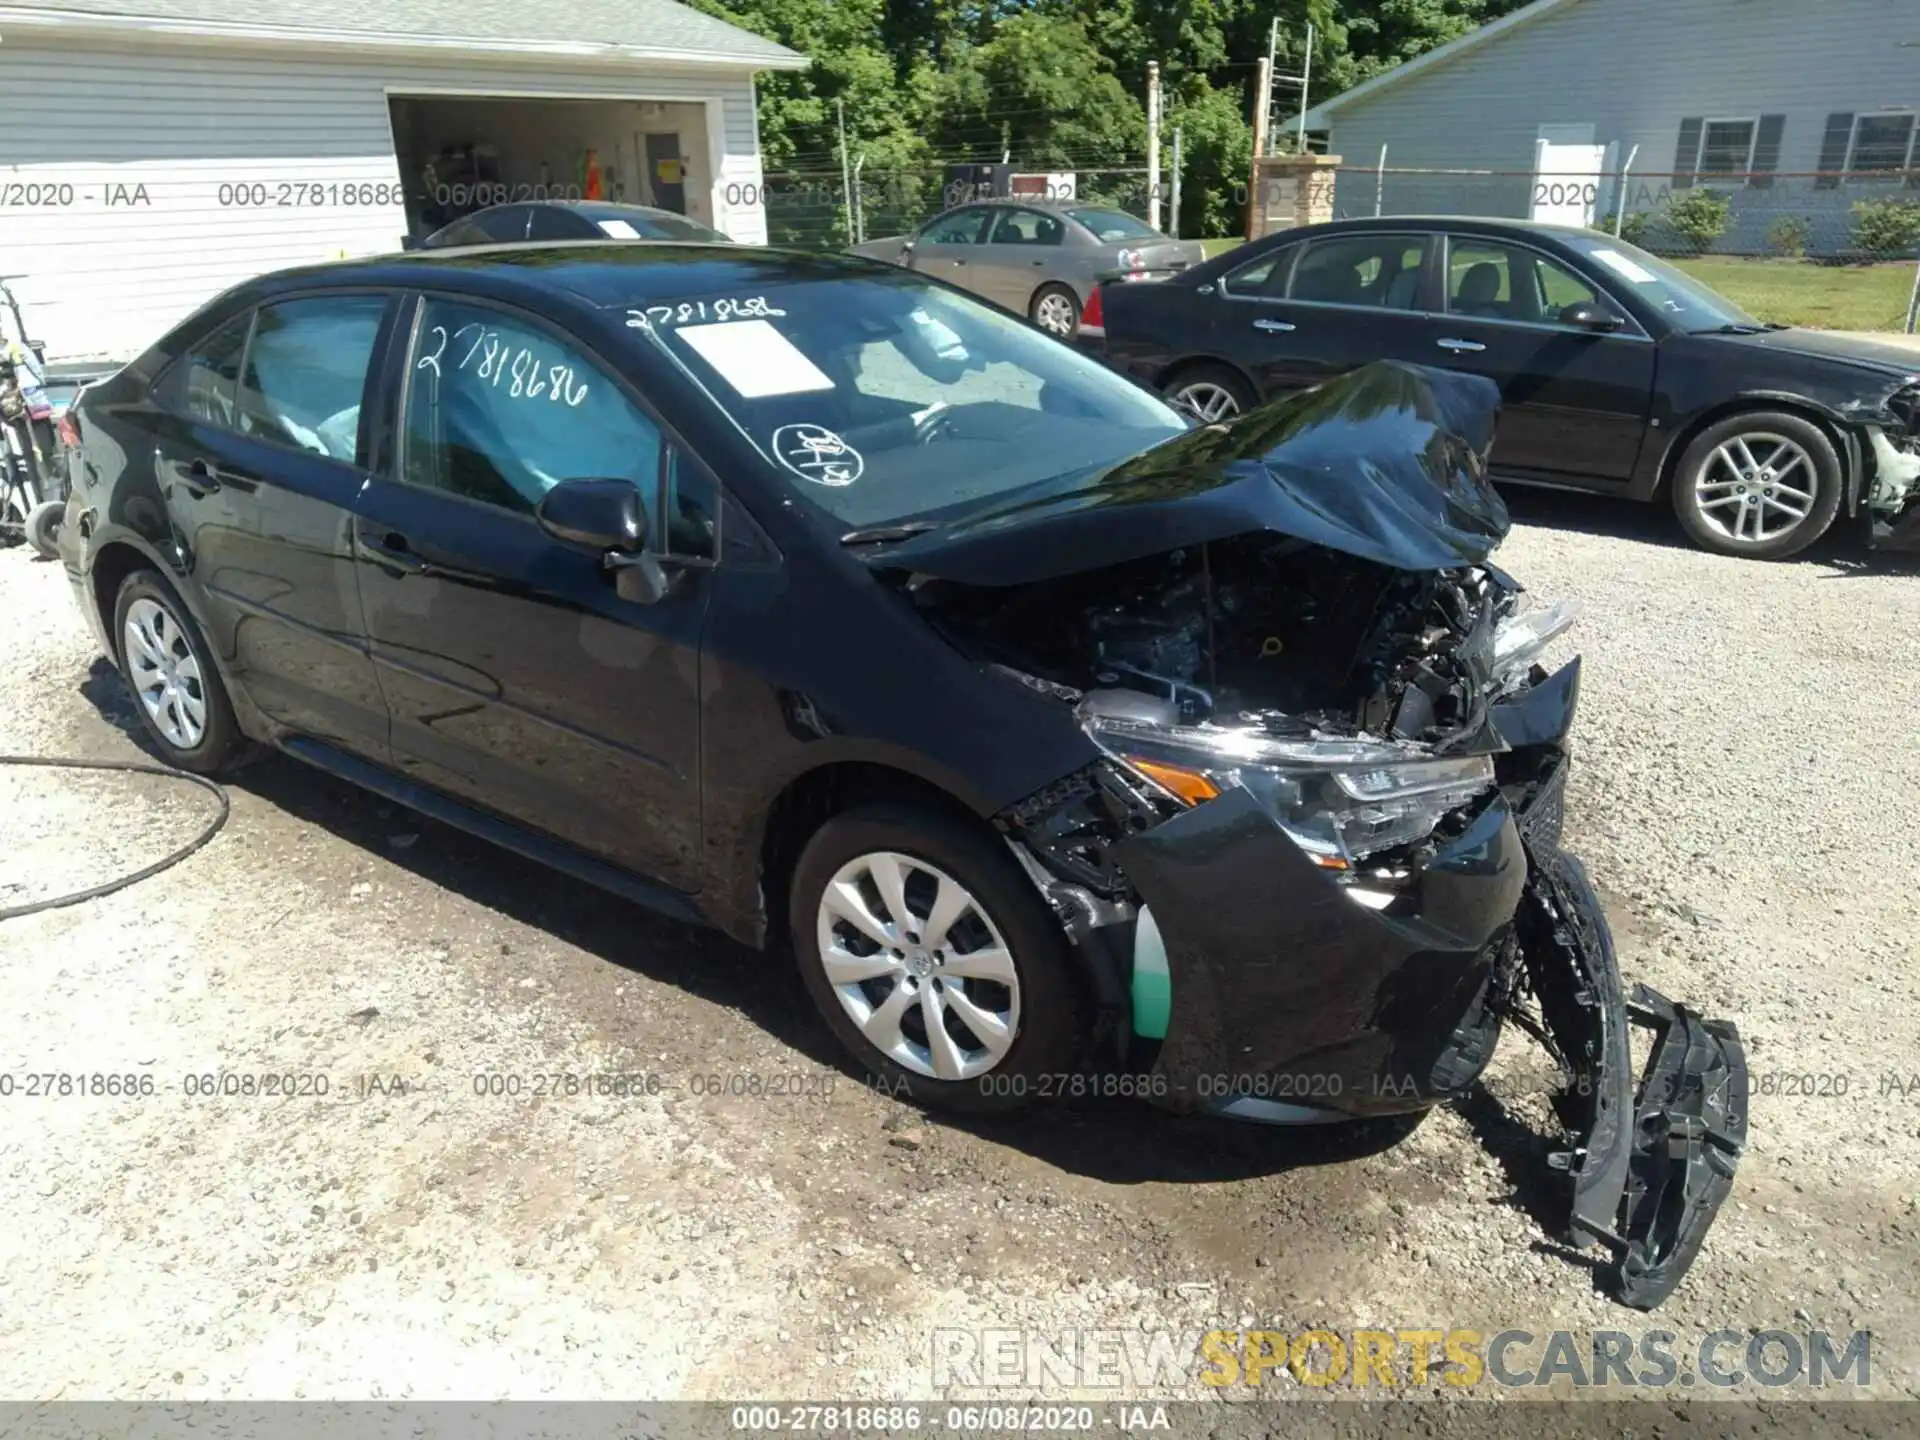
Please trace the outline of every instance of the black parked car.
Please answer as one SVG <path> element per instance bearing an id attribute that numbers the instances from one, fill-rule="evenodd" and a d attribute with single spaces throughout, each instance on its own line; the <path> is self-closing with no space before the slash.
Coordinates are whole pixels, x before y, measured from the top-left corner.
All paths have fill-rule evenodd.
<path id="1" fill-rule="evenodd" d="M 493 205 L 456 220 L 431 233 L 416 247 L 429 249 L 503 243 L 542 243 L 569 240 L 654 240 L 684 243 L 734 243 L 728 236 L 672 211 L 646 206 L 600 201 L 539 201 Z"/>
<path id="2" fill-rule="evenodd" d="M 82 467 L 62 539 L 79 604 L 131 685 L 150 739 L 177 766 L 213 772 L 259 741 L 513 850 L 754 944 L 790 945 L 825 1021 L 866 1068 L 923 1103 L 985 1113 L 1057 1094 L 1140 1094 L 1173 1108 L 1291 1124 L 1419 1112 L 1469 1087 L 1529 993 L 1572 1076 L 1572 1231 L 1618 1249 L 1622 1295 L 1652 1304 L 1679 1279 L 1728 1185 L 1745 1127 L 1742 1054 L 1734 1032 L 1643 993 L 1665 1032 L 1638 1123 L 1619 975 L 1597 898 L 1557 840 L 1579 663 L 1549 675 L 1534 660 L 1565 621 L 1486 562 L 1508 521 L 1482 470 L 1498 395 L 1486 382 L 1385 364 L 1230 426 L 1201 429 L 1099 363 L 945 284 L 877 262 L 740 248 L 626 246 L 394 257 L 266 276 L 221 297 L 79 403 Z"/>
<path id="3" fill-rule="evenodd" d="M 1210 421 L 1380 358 L 1398 358 L 1486 376 L 1501 385 L 1504 402 L 1493 459 L 1495 480 L 1579 489 L 1645 501 L 1668 496 L 1689 536 L 1710 551 L 1759 558 L 1788 557 L 1816 541 L 1841 513 L 1869 512 L 1877 544 L 1920 549 L 1920 353 L 1759 322 L 1676 267 L 1612 236 L 1572 227 L 1455 217 L 1352 220 L 1278 233 L 1155 285 L 1103 285 L 1099 318 L 1111 362 Z"/>

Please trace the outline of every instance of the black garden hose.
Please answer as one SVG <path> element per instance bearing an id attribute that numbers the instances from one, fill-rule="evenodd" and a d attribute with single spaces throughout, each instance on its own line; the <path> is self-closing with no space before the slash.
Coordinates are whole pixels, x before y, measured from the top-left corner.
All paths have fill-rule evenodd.
<path id="1" fill-rule="evenodd" d="M 57 769 L 102 771 L 151 775 L 190 782 L 212 793 L 218 803 L 218 811 L 198 835 L 187 844 L 164 857 L 129 874 L 77 891 L 0 910 L 0 922 L 100 898 L 131 886 L 185 860 L 208 843 L 222 829 L 230 815 L 230 800 L 224 788 L 210 778 L 150 762 L 111 760 L 90 760 L 28 756 L 0 756 L 0 766 L 26 766 Z"/>

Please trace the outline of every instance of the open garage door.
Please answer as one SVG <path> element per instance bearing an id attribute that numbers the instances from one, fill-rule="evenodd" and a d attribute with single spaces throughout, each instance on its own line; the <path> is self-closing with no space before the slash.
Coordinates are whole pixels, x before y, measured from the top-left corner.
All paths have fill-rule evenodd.
<path id="1" fill-rule="evenodd" d="M 542 199 L 595 199 L 656 206 L 714 226 L 712 169 L 705 105 L 685 102 L 543 99 L 465 95 L 390 95 L 391 128 L 403 183 L 408 229 L 417 238 L 487 205 Z"/>

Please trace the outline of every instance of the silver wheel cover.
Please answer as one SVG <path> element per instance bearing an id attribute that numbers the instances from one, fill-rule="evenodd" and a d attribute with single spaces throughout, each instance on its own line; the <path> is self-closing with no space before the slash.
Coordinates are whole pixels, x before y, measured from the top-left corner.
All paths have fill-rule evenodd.
<path id="1" fill-rule="evenodd" d="M 1171 403 L 1190 410 L 1204 423 L 1210 424 L 1238 415 L 1240 405 L 1230 391 L 1212 382 L 1199 381 L 1181 385 L 1170 396 Z"/>
<path id="2" fill-rule="evenodd" d="M 1709 528 L 1738 545 L 1755 546 L 1778 540 L 1798 528 L 1810 515 L 1818 497 L 1819 473 L 1811 454 L 1797 441 L 1771 432 L 1753 431 L 1731 437 L 1711 453 L 1693 480 L 1693 492 L 1699 514 Z"/>
<path id="3" fill-rule="evenodd" d="M 821 965 L 841 1007 L 871 1045 L 910 1072 L 944 1081 L 965 1081 L 992 1071 L 1010 1050 L 1020 1025 L 1020 986 L 1010 949 L 983 904 L 955 879 L 925 860 L 894 852 L 873 852 L 848 861 L 827 884 L 818 908 L 816 936 Z"/>
<path id="4" fill-rule="evenodd" d="M 1078 327 L 1074 304 L 1067 297 L 1057 292 L 1050 292 L 1041 297 L 1036 304 L 1034 316 L 1036 323 L 1042 328 L 1056 335 L 1070 335 Z"/>
<path id="5" fill-rule="evenodd" d="M 158 601 L 143 596 L 129 605 L 123 632 L 129 682 L 148 716 L 163 737 L 178 750 L 193 750 L 205 738 L 207 715 L 206 695 L 200 666 L 176 617 Z"/>

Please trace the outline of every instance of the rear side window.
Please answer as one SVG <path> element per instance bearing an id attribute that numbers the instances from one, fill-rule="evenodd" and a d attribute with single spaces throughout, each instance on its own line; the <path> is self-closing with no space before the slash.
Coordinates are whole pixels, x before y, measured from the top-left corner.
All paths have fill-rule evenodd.
<path id="1" fill-rule="evenodd" d="M 230 431 L 238 428 L 235 405 L 235 395 L 252 317 L 250 310 L 224 324 L 195 345 L 173 365 L 159 385 L 159 398 L 167 408 Z"/>
<path id="2" fill-rule="evenodd" d="M 1056 246 L 1063 242 L 1065 225 L 1057 216 L 1021 209 L 1009 209 L 1001 212 L 994 227 L 990 243 L 999 244 L 1039 245 Z"/>
<path id="3" fill-rule="evenodd" d="M 244 434 L 350 463 L 356 459 L 361 402 L 373 350 L 387 302 L 379 296 L 345 295 L 287 301 L 260 307 L 237 396 L 238 428 Z"/>
<path id="4" fill-rule="evenodd" d="M 1419 303 L 1425 248 L 1424 240 L 1415 236 L 1362 234 L 1331 238 L 1310 243 L 1294 269 L 1289 294 L 1293 300 L 1413 311 Z"/>
<path id="5" fill-rule="evenodd" d="M 1224 288 L 1229 295 L 1277 299 L 1284 297 L 1294 258 L 1298 252 L 1299 246 L 1280 246 L 1248 263 L 1233 270 L 1225 277 Z"/>
<path id="6" fill-rule="evenodd" d="M 941 244 L 983 244 L 988 223 L 993 219 L 993 212 L 978 207 L 953 212 L 935 219 L 922 230 L 919 237 L 922 242 Z"/>

